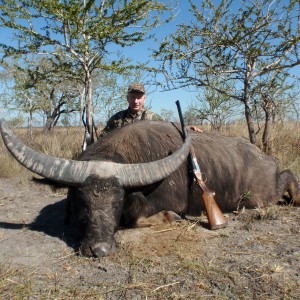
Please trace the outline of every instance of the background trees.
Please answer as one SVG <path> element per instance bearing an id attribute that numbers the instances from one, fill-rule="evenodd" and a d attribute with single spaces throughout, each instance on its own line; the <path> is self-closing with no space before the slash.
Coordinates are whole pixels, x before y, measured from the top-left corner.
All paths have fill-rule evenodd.
<path id="1" fill-rule="evenodd" d="M 41 112 L 46 119 L 44 127 L 44 131 L 46 132 L 52 129 L 56 124 L 61 115 L 79 111 L 78 98 L 80 93 L 80 89 L 77 85 L 76 81 L 68 77 L 65 71 L 61 68 L 58 73 L 58 65 L 52 60 L 48 60 L 42 57 L 35 60 L 27 59 L 21 63 L 17 62 L 16 61 L 12 68 L 13 74 L 15 95 L 10 104 L 20 108 L 29 114 L 29 127 L 31 127 L 33 114 L 35 112 Z"/>
<path id="2" fill-rule="evenodd" d="M 271 95 L 277 109 L 280 105 L 279 88 L 276 96 L 274 82 L 275 78 L 282 75 L 287 76 L 292 68 L 300 63 L 299 43 L 300 39 L 299 28 L 299 1 L 270 1 L 266 0 L 240 1 L 222 0 L 218 6 L 212 0 L 205 0 L 200 2 L 190 1 L 192 19 L 190 23 L 180 24 L 176 32 L 162 42 L 159 49 L 154 52 L 154 56 L 161 61 L 161 66 L 167 82 L 161 86 L 165 89 L 196 87 L 203 87 L 213 90 L 219 95 L 232 99 L 243 105 L 245 118 L 247 123 L 250 141 L 256 144 L 256 134 L 253 116 L 255 110 L 262 110 Z M 287 84 L 286 79 L 281 84 Z"/>
<path id="3" fill-rule="evenodd" d="M 217 91 L 208 87 L 203 87 L 200 93 L 196 96 L 196 100 L 189 106 L 186 114 L 186 118 L 188 119 L 190 124 L 197 124 L 201 125 L 204 123 L 208 123 L 213 131 L 219 131 L 222 126 L 230 122 L 235 119 L 239 118 L 241 112 L 241 108 L 239 106 L 235 101 L 225 94 Z M 217 80 L 212 85 L 216 87 L 221 87 L 226 91 L 226 87 L 222 87 L 222 85 Z"/>
<path id="4" fill-rule="evenodd" d="M 61 1 L 57 0 L 27 1 L 8 0 L 0 2 L 0 27 L 13 30 L 15 42 L 11 44 L 4 43 L 0 44 L 4 54 L 4 58 L 12 57 L 20 59 L 25 59 L 29 56 L 44 56 L 51 64 L 56 66 L 53 76 L 59 77 L 76 83 L 80 90 L 82 104 L 85 109 L 85 121 L 88 131 L 92 136 L 93 94 L 93 86 L 94 74 L 97 70 L 113 72 L 121 74 L 131 66 L 119 55 L 118 50 L 142 41 L 152 29 L 161 23 L 161 15 L 168 9 L 167 2 L 136 0 L 131 1 L 123 0 L 116 1 L 112 0 L 77 0 Z"/>
<path id="5" fill-rule="evenodd" d="M 150 71 L 156 70 L 157 80 L 151 83 L 164 90 L 181 89 L 195 90 L 200 92 L 189 107 L 186 115 L 192 123 L 210 122 L 212 129 L 217 129 L 243 110 L 251 142 L 256 144 L 256 133 L 263 132 L 266 150 L 272 124 L 289 117 L 291 113 L 299 119 L 299 97 L 294 96 L 299 89 L 296 85 L 297 74 L 293 73 L 293 68 L 300 64 L 299 44 L 300 40 L 299 23 L 299 1 L 293 0 L 214 1 L 210 0 L 179 2 L 179 8 L 171 1 L 117 0 L 70 0 L 62 2 L 58 0 L 32 1 L 0 0 L 0 26 L 12 35 L 13 40 L 9 43 L 4 40 L 1 45 L 2 55 L 1 65 L 13 82 L 16 99 L 9 101 L 30 114 L 41 111 L 47 121 L 45 128 L 51 129 L 62 115 L 67 114 L 66 122 L 70 122 L 69 112 L 80 112 L 80 119 L 86 124 L 88 132 L 93 136 L 94 115 L 101 116 L 102 123 L 125 103 L 126 84 L 142 79 L 151 84 Z M 153 52 L 154 61 L 148 62 L 149 57 L 134 57 L 132 61 L 125 56 L 127 47 L 153 40 L 154 28 L 160 25 L 166 25 L 157 33 L 158 49 Z M 164 107 L 160 113 L 167 120 L 174 120 L 171 107 Z M 168 22 L 172 17 L 175 10 L 177 30 Z M 189 14 L 180 15 L 182 7 L 190 6 Z"/>

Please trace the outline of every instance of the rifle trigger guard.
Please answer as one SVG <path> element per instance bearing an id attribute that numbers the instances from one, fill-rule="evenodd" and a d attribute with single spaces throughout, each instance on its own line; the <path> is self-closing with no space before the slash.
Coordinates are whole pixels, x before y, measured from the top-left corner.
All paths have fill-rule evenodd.
<path id="1" fill-rule="evenodd" d="M 206 183 L 207 179 L 207 177 L 205 173 L 199 173 L 201 174 L 201 178 L 200 175 L 198 179 L 202 180 L 201 181 L 201 182 Z M 198 178 L 194 177 L 194 181 L 197 181 L 197 179 Z"/>
<path id="2" fill-rule="evenodd" d="M 203 177 L 203 182 L 206 183 L 207 181 L 207 177 L 205 173 L 201 173 L 202 179 Z"/>

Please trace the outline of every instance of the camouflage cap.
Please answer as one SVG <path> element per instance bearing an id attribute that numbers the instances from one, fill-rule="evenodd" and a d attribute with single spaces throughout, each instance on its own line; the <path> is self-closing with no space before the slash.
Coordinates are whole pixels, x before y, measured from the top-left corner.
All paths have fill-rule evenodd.
<path id="1" fill-rule="evenodd" d="M 128 89 L 128 93 L 136 91 L 134 92 L 141 92 L 145 94 L 145 89 L 143 84 L 138 83 L 134 83 L 130 85 L 129 85 Z"/>

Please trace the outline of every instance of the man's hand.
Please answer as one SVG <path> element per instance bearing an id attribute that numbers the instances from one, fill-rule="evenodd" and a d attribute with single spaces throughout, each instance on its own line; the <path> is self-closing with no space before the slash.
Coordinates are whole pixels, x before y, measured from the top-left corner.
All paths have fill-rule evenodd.
<path id="1" fill-rule="evenodd" d="M 201 129 L 195 126 L 190 126 L 189 129 L 195 132 L 203 132 Z"/>

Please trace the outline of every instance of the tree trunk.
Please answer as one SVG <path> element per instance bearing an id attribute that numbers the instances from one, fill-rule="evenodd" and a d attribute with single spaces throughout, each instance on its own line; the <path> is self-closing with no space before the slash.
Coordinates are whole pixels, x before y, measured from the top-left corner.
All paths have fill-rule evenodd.
<path id="1" fill-rule="evenodd" d="M 91 77 L 89 72 L 87 70 L 86 75 L 85 85 L 86 84 L 85 90 L 86 104 L 86 108 L 85 112 L 86 114 L 86 129 L 90 135 L 91 137 L 91 143 L 95 142 L 94 141 L 93 125 L 92 116 L 92 82 Z"/>
<path id="2" fill-rule="evenodd" d="M 255 145 L 256 143 L 256 136 L 254 128 L 253 120 L 250 105 L 250 96 L 248 92 L 248 89 L 245 89 L 244 101 L 245 111 L 245 116 L 247 124 L 248 131 L 249 137 L 250 142 Z"/>
<path id="3" fill-rule="evenodd" d="M 272 149 L 271 148 L 269 136 L 271 120 L 272 103 L 268 101 L 268 99 L 266 95 L 263 95 L 264 99 L 263 109 L 265 113 L 265 121 L 264 130 L 262 138 L 263 150 L 265 153 L 270 154 Z"/>
<path id="4" fill-rule="evenodd" d="M 250 102 L 250 98 L 251 78 L 252 70 L 253 70 L 255 63 L 255 61 L 251 60 L 247 63 L 246 79 L 244 83 L 244 100 L 243 100 L 245 107 L 245 116 L 247 124 L 250 142 L 255 145 L 256 143 L 256 136 L 254 128 L 253 120 L 251 111 Z"/>
<path id="5" fill-rule="evenodd" d="M 84 119 L 83 120 L 84 116 L 84 111 L 85 111 L 84 107 L 85 93 L 85 87 L 83 87 L 83 90 L 80 96 L 80 115 L 79 126 L 81 130 L 82 126 L 82 122 Z"/>
<path id="6" fill-rule="evenodd" d="M 245 114 L 247 125 L 249 136 L 250 142 L 255 145 L 256 143 L 256 137 L 253 122 L 251 111 L 249 106 L 246 102 L 245 104 Z"/>
<path id="7" fill-rule="evenodd" d="M 266 116 L 264 130 L 262 138 L 263 150 L 265 153 L 270 154 L 271 152 L 271 147 L 269 138 L 270 126 L 270 117 L 268 113 L 266 113 Z"/>
<path id="8" fill-rule="evenodd" d="M 46 117 L 46 122 L 43 129 L 43 133 L 46 134 L 50 132 L 52 128 L 52 124 L 54 120 L 52 116 L 52 115 Z"/>
<path id="9" fill-rule="evenodd" d="M 28 122 L 28 133 L 29 139 L 33 140 L 31 139 L 33 139 L 32 130 L 32 118 L 33 120 L 32 116 L 32 112 L 30 109 L 29 113 Z"/>

